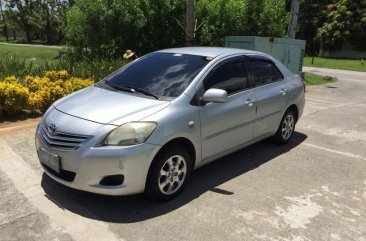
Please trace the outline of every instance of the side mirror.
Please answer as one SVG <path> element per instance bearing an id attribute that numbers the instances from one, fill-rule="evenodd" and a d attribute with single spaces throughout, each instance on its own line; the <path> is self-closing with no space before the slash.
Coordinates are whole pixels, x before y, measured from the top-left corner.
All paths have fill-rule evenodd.
<path id="1" fill-rule="evenodd" d="M 226 90 L 211 88 L 212 89 L 208 89 L 204 94 L 202 98 L 202 101 L 207 102 L 219 103 L 223 103 L 227 101 L 228 97 L 227 92 Z"/>

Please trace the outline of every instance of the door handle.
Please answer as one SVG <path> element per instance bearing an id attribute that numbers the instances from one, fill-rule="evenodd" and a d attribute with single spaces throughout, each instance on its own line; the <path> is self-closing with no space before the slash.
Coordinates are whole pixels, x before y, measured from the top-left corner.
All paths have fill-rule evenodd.
<path id="1" fill-rule="evenodd" d="M 255 102 L 255 100 L 249 99 L 247 99 L 246 104 L 250 107 L 252 107 L 254 102 Z"/>
<path id="2" fill-rule="evenodd" d="M 283 88 L 282 88 L 280 92 L 283 96 L 286 95 L 287 91 L 287 89 Z"/>

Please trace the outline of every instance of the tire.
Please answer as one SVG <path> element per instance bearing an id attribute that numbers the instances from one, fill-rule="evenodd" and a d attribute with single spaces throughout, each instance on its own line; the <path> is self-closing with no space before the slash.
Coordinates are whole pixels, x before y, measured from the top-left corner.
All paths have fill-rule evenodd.
<path id="1" fill-rule="evenodd" d="M 276 143 L 282 145 L 288 143 L 291 138 L 293 135 L 295 128 L 296 120 L 296 116 L 294 112 L 290 109 L 286 111 L 286 112 L 281 120 L 280 124 L 275 135 L 274 134 L 274 139 Z"/>
<path id="2" fill-rule="evenodd" d="M 171 146 L 163 149 L 155 158 L 149 170 L 145 188 L 145 194 L 151 199 L 157 201 L 167 201 L 172 199 L 179 195 L 182 191 L 190 176 L 192 167 L 191 164 L 191 159 L 186 149 L 181 147 Z"/>

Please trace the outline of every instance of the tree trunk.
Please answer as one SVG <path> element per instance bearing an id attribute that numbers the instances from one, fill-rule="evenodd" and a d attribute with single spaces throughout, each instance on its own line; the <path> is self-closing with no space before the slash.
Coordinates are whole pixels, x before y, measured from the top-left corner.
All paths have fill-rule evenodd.
<path id="1" fill-rule="evenodd" d="M 30 15 L 29 14 L 29 9 L 30 11 L 32 7 L 29 0 L 24 0 L 24 3 L 23 1 L 17 1 L 15 6 L 18 9 L 17 14 L 19 18 L 19 24 L 22 30 L 25 32 L 27 41 L 29 43 L 31 43 L 32 39 L 31 32 L 32 34 L 32 27 L 29 20 Z"/>
<path id="2" fill-rule="evenodd" d="M 185 46 L 193 46 L 195 45 L 194 30 L 195 32 L 194 10 L 195 0 L 187 0 L 187 6 L 186 21 L 185 34 L 186 32 L 185 42 Z"/>
<path id="3" fill-rule="evenodd" d="M 8 33 L 8 29 L 7 20 L 3 11 L 3 2 L 4 1 L 0 0 L 0 8 L 2 20 L 4 24 L 3 31 L 3 33 L 6 39 L 6 41 L 9 41 L 8 36 L 9 38 Z"/>
<path id="4" fill-rule="evenodd" d="M 31 34 L 29 29 L 25 29 L 24 31 L 25 31 L 28 44 L 29 43 L 31 43 L 32 39 Z"/>
<path id="5" fill-rule="evenodd" d="M 311 51 L 312 59 L 311 64 L 313 65 L 314 64 L 315 52 L 315 38 L 313 38 L 311 44 Z"/>
<path id="6" fill-rule="evenodd" d="M 4 27 L 4 34 L 7 42 L 8 40 L 9 42 L 9 38 L 8 29 L 6 25 Z"/>
<path id="7" fill-rule="evenodd" d="M 65 35 L 64 34 L 63 32 L 59 31 L 57 41 L 57 43 L 59 43 L 63 40 Z"/>

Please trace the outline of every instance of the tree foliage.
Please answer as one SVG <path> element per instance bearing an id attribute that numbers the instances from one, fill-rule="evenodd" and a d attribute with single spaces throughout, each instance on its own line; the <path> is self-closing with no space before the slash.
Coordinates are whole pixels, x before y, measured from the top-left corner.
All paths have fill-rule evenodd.
<path id="1" fill-rule="evenodd" d="M 103 0 L 87 0 L 83 1 L 77 1 L 67 14 L 67 20 L 68 24 L 66 30 L 68 44 L 76 47 L 78 51 L 86 50 L 89 51 L 92 56 L 107 56 L 114 55 L 120 46 L 124 46 L 128 43 L 128 39 L 146 23 L 146 18 L 141 10 L 139 5 L 135 4 L 135 1 L 129 0 L 119 0 L 115 1 Z"/>
<path id="2" fill-rule="evenodd" d="M 107 0 L 80 0 L 71 8 L 67 15 L 67 23 L 66 31 L 68 44 L 77 47 L 77 52 L 88 52 L 95 56 L 121 56 L 127 48 L 137 50 L 141 53 L 145 53 L 154 49 L 181 45 L 184 36 L 176 21 L 181 21 L 184 16 L 184 0 L 159 0 L 152 2 L 148 0 L 117 0 L 113 1 Z"/>
<path id="3" fill-rule="evenodd" d="M 52 44 L 60 42 L 64 36 L 65 12 L 71 1 L 61 0 L 2 0 L 4 8 L 3 19 L 7 21 L 3 23 L 7 28 L 2 30 L 7 32 L 3 35 L 9 35 L 8 30 L 20 30 L 25 33 L 27 42 L 32 42 L 33 39 L 39 39 L 48 44 Z"/>
<path id="4" fill-rule="evenodd" d="M 331 50 L 340 49 L 345 42 L 348 42 L 357 49 L 362 50 L 366 50 L 365 40 L 366 38 L 366 0 L 339 0 L 326 12 L 327 16 L 327 20 L 322 27 L 318 29 L 317 36 L 321 43 L 323 48 Z"/>
<path id="5" fill-rule="evenodd" d="M 286 33 L 286 29 L 289 15 L 286 9 L 286 0 L 260 0 L 256 1 L 244 0 L 229 0 L 225 1 L 217 0 L 198 0 L 196 7 L 197 18 L 199 23 L 203 24 L 198 33 L 198 43 L 205 45 L 214 45 L 219 46 L 223 44 L 223 37 L 226 35 L 252 35 L 276 37 L 284 37 Z"/>
<path id="6" fill-rule="evenodd" d="M 186 0 L 117 0 L 113 1 L 107 0 L 78 0 L 68 13 L 66 31 L 68 43 L 73 46 L 77 46 L 77 53 L 89 53 L 95 56 L 120 56 L 127 48 L 137 50 L 141 54 L 158 49 L 170 47 L 182 46 L 184 42 L 184 27 Z M 248 0 L 197 0 L 195 8 L 198 28 L 196 41 L 197 45 L 222 46 L 224 35 L 255 35 L 281 37 L 285 36 L 288 16 L 285 6 L 285 0 L 260 0 L 255 2 Z"/>
<path id="7" fill-rule="evenodd" d="M 261 31 L 260 34 L 261 36 L 280 37 L 285 37 L 287 32 L 287 27 L 290 16 L 286 9 L 286 0 L 264 0 L 263 11 L 260 15 L 260 27 Z"/>
<path id="8" fill-rule="evenodd" d="M 142 3 L 141 8 L 146 18 L 146 24 L 142 27 L 140 32 L 131 40 L 131 43 L 125 47 L 132 46 L 134 48 L 138 49 L 143 53 L 158 49 L 181 46 L 184 44 L 184 38 L 185 34 L 183 29 L 186 10 L 186 0 L 156 0 L 152 1 L 148 0 L 144 0 Z M 138 44 L 132 43 L 135 40 Z"/>
<path id="9" fill-rule="evenodd" d="M 0 0 L 5 6 L 13 27 L 21 30 L 26 34 L 26 38 L 30 42 L 34 39 L 39 39 L 48 44 L 59 43 L 66 34 L 67 44 L 74 47 L 77 57 L 81 54 L 96 57 L 120 57 L 126 49 L 134 49 L 139 55 L 158 49 L 170 47 L 183 46 L 185 34 L 184 30 L 186 9 L 186 0 L 56 0 Z M 222 46 L 225 35 L 253 35 L 279 37 L 285 36 L 289 14 L 286 8 L 286 0 L 259 0 L 255 1 L 247 0 L 196 0 L 195 15 L 197 20 L 196 45 Z"/>
<path id="10" fill-rule="evenodd" d="M 327 18 L 328 5 L 330 4 L 330 0 L 301 0 L 300 3 L 300 7 L 298 23 L 298 28 L 297 37 L 301 39 L 306 40 L 306 50 L 307 54 L 314 55 L 318 51 L 320 47 L 319 43 L 316 38 L 317 30 L 323 25 Z"/>
<path id="11" fill-rule="evenodd" d="M 202 25 L 198 32 L 198 43 L 201 45 L 208 45 L 217 46 L 222 45 L 223 41 L 223 37 L 226 35 L 240 35 L 244 27 L 244 20 L 243 16 L 245 5 L 243 1 L 231 0 L 224 1 L 218 0 L 199 0 L 196 5 L 196 15 L 199 22 L 197 23 Z"/>

